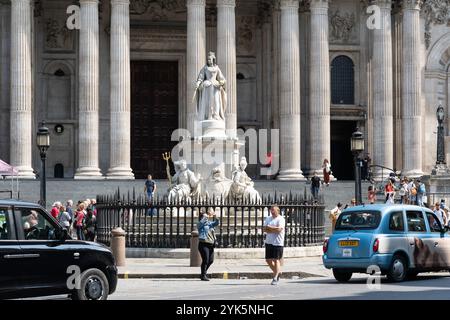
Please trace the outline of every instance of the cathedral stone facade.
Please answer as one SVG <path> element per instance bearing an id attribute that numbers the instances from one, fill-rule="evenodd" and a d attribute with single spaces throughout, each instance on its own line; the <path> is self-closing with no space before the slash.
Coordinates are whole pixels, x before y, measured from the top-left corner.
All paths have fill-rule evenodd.
<path id="1" fill-rule="evenodd" d="M 402 171 L 406 175 L 414 177 L 430 173 L 436 161 L 436 109 L 441 104 L 449 115 L 450 108 L 450 0 L 444 0 L 173 0 L 0 0 L 0 157 L 18 168 L 22 178 L 33 178 L 40 167 L 40 158 L 35 143 L 35 132 L 43 119 L 51 131 L 51 147 L 48 154 L 47 169 L 48 177 L 84 179 L 123 179 L 142 178 L 152 172 L 156 178 L 165 178 L 165 163 L 160 155 L 172 148 L 171 133 L 178 128 L 192 129 L 196 111 L 193 99 L 195 81 L 209 51 L 216 51 L 217 61 L 227 80 L 228 105 L 226 111 L 227 129 L 280 129 L 280 152 L 273 157 L 280 161 L 279 180 L 301 180 L 320 168 L 325 157 L 330 160 L 336 179 L 351 179 L 353 163 L 349 140 L 356 127 L 365 134 L 366 150 L 374 164 Z M 250 175 L 258 176 L 258 165 L 249 166 Z M 446 151 L 450 153 L 450 146 L 446 137 Z M 446 136 L 450 124 L 447 119 Z"/>

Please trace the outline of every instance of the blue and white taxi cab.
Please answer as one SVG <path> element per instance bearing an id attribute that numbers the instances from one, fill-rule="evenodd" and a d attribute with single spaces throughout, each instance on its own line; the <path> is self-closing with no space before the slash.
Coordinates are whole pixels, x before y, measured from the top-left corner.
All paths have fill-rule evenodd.
<path id="1" fill-rule="evenodd" d="M 371 273 L 378 270 L 390 280 L 396 282 L 402 281 L 406 278 L 411 278 L 422 272 L 450 270 L 450 236 L 448 227 L 443 226 L 440 219 L 429 209 L 422 207 L 410 205 L 386 205 L 363 205 L 349 208 L 343 211 L 337 219 L 335 231 L 331 237 L 324 242 L 323 251 L 323 263 L 326 268 L 332 269 L 335 279 L 340 282 L 348 282 L 354 273 Z"/>

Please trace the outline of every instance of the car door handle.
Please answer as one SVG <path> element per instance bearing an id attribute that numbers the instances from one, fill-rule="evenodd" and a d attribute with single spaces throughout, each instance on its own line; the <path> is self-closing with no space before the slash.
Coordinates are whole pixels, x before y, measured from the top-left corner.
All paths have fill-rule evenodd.
<path id="1" fill-rule="evenodd" d="M 23 257 L 23 255 L 22 254 L 19 254 L 15 255 L 4 255 L 4 258 L 7 259 L 22 259 Z"/>
<path id="2" fill-rule="evenodd" d="M 24 253 L 23 258 L 39 258 L 40 256 L 40 254 L 25 254 Z"/>
<path id="3" fill-rule="evenodd" d="M 410 243 L 410 246 L 415 246 L 415 243 Z"/>

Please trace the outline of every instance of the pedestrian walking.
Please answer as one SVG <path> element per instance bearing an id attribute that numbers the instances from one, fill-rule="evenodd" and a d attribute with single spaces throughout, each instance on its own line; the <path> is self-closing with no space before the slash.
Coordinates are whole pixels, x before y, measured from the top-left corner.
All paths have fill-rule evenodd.
<path id="1" fill-rule="evenodd" d="M 199 242 L 198 249 L 202 259 L 200 280 L 205 281 L 211 280 L 207 277 L 207 272 L 210 267 L 214 261 L 214 249 L 216 245 L 216 238 L 214 228 L 219 225 L 219 221 L 216 216 L 214 209 L 210 208 L 207 213 L 200 214 L 199 221 L 197 226 L 199 234 Z"/>
<path id="2" fill-rule="evenodd" d="M 434 213 L 438 218 L 440 220 L 441 226 L 443 226 L 447 225 L 448 221 L 447 219 L 447 215 L 443 209 L 441 208 L 440 203 L 436 202 L 435 205 L 434 209 Z"/>
<path id="3" fill-rule="evenodd" d="M 414 205 L 418 204 L 417 203 L 417 187 L 415 183 L 414 179 L 411 179 L 408 184 L 407 189 L 407 190 L 409 197 L 409 204 Z"/>
<path id="4" fill-rule="evenodd" d="M 417 179 L 418 186 L 417 189 L 417 205 L 419 206 L 423 206 L 425 205 L 423 204 L 427 202 L 426 195 L 426 188 L 424 183 L 419 179 Z"/>
<path id="5" fill-rule="evenodd" d="M 57 201 L 58 202 L 54 202 L 52 206 L 51 212 L 50 212 L 53 217 L 53 218 L 58 219 L 58 218 L 60 211 L 61 203 Z"/>
<path id="6" fill-rule="evenodd" d="M 147 200 L 150 202 L 152 202 L 154 194 L 156 191 L 156 184 L 154 180 L 153 181 L 152 176 L 153 175 L 149 174 L 145 183 L 144 192 L 145 192 L 147 196 Z"/>
<path id="7" fill-rule="evenodd" d="M 78 240 L 84 240 L 83 223 L 85 215 L 85 203 L 83 202 L 81 202 L 78 207 L 78 209 L 75 216 L 75 225 L 77 237 Z"/>
<path id="8" fill-rule="evenodd" d="M 84 223 L 83 225 L 84 229 L 85 237 L 87 241 L 95 241 L 96 229 L 96 217 L 93 212 L 92 208 L 87 208 L 87 213 L 84 219 Z"/>
<path id="9" fill-rule="evenodd" d="M 408 192 L 408 180 L 405 176 L 402 180 L 399 191 L 399 193 L 401 204 L 408 204 L 409 197 Z"/>
<path id="10" fill-rule="evenodd" d="M 368 188 L 368 200 L 370 204 L 374 204 L 376 201 L 376 192 L 373 186 L 371 184 Z"/>
<path id="11" fill-rule="evenodd" d="M 60 208 L 60 212 L 58 218 L 58 220 L 62 227 L 66 229 L 69 233 L 72 219 L 71 218 L 69 214 L 66 210 L 66 207 L 62 206 Z"/>
<path id="12" fill-rule="evenodd" d="M 388 204 L 394 204 L 395 188 L 394 190 L 393 180 L 391 179 L 389 179 L 385 187 L 385 203 Z"/>
<path id="13" fill-rule="evenodd" d="M 330 213 L 329 217 L 331 221 L 332 225 L 332 233 L 334 232 L 335 228 L 336 222 L 338 218 L 341 213 L 341 210 L 343 205 L 339 202 L 336 206 L 336 207 L 331 210 Z"/>
<path id="14" fill-rule="evenodd" d="M 273 273 L 272 285 L 277 285 L 280 279 L 281 273 L 281 261 L 283 257 L 283 253 L 285 232 L 285 220 L 280 214 L 280 208 L 277 206 L 272 206 L 270 210 L 271 215 L 265 219 L 264 224 L 264 232 L 266 233 L 265 248 L 265 256 L 266 262 L 272 271 Z"/>
<path id="15" fill-rule="evenodd" d="M 311 193 L 315 201 L 316 199 L 317 201 L 319 194 L 319 193 L 321 186 L 321 180 L 319 176 L 318 177 L 319 172 L 317 170 L 314 172 L 314 176 L 311 179 Z"/>
<path id="16" fill-rule="evenodd" d="M 328 159 L 324 159 L 322 166 L 324 180 L 324 184 L 327 186 L 329 186 L 330 180 L 330 176 L 332 172 L 331 171 L 331 165 Z"/>
<path id="17" fill-rule="evenodd" d="M 96 199 L 91 199 L 91 208 L 94 216 L 96 217 L 97 215 L 96 203 Z"/>

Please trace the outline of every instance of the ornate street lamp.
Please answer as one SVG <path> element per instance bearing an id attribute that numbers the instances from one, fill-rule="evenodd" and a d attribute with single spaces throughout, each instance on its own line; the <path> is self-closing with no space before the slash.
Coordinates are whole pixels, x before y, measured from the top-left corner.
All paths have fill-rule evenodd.
<path id="1" fill-rule="evenodd" d="M 446 163 L 445 154 L 444 129 L 445 111 L 441 104 L 437 109 L 436 114 L 438 122 L 437 141 L 437 156 L 436 165 L 445 165 Z"/>
<path id="2" fill-rule="evenodd" d="M 46 205 L 46 167 L 45 163 L 47 151 L 50 146 L 50 136 L 49 129 L 45 126 L 45 122 L 42 121 L 38 130 L 36 137 L 36 143 L 39 150 L 42 163 L 41 172 L 41 178 L 40 199 L 40 203 L 45 209 Z"/>
<path id="3" fill-rule="evenodd" d="M 362 204 L 362 199 L 361 176 L 361 161 L 360 156 L 363 151 L 365 147 L 364 134 L 357 128 L 355 132 L 351 135 L 351 150 L 354 156 L 355 176 L 355 198 L 358 204 Z"/>

